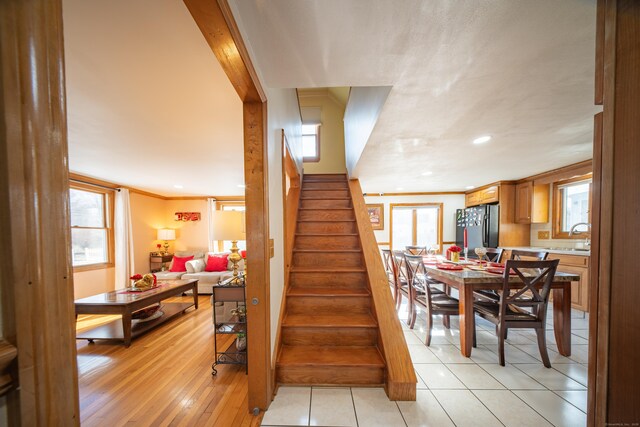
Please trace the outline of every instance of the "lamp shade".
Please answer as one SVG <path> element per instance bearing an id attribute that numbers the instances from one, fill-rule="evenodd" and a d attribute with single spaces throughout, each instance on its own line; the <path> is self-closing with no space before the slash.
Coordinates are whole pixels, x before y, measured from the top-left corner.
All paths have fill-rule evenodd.
<path id="1" fill-rule="evenodd" d="M 244 212 L 238 211 L 219 211 L 217 210 L 212 212 L 212 236 L 213 240 L 227 241 L 244 240 L 246 239 L 245 223 L 245 217 Z"/>
<path id="2" fill-rule="evenodd" d="M 157 234 L 157 239 L 159 240 L 170 241 L 175 240 L 175 230 L 173 229 L 158 229 Z"/>

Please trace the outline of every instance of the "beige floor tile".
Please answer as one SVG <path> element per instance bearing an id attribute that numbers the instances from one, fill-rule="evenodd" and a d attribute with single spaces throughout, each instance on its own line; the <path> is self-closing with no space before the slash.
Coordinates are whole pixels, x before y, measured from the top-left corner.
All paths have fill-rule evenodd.
<path id="1" fill-rule="evenodd" d="M 262 423 L 264 425 L 275 425 L 306 426 L 309 424 L 309 415 L 311 391 L 311 387 L 280 387 L 278 393 L 265 414 Z"/>
<path id="2" fill-rule="evenodd" d="M 504 389 L 503 385 L 490 375 L 478 365 L 474 364 L 448 364 L 446 365 L 453 374 L 469 389 Z"/>
<path id="3" fill-rule="evenodd" d="M 486 371 L 508 389 L 547 389 L 542 385 L 515 367 L 509 364 L 503 367 L 497 363 L 491 364 L 481 364 L 480 367 Z"/>
<path id="4" fill-rule="evenodd" d="M 390 401 L 382 388 L 353 388 L 352 392 L 356 410 L 357 419 L 360 426 L 381 427 L 404 427 L 406 426 L 396 402 Z"/>
<path id="5" fill-rule="evenodd" d="M 575 391 L 556 391 L 555 393 L 559 395 L 582 411 L 586 413 L 587 411 L 587 390 L 582 391 L 578 391 L 574 390 Z"/>
<path id="6" fill-rule="evenodd" d="M 436 345 L 432 344 L 429 348 L 437 357 L 442 363 L 474 363 L 472 360 L 462 355 L 459 348 L 453 345 L 449 345 L 439 344 Z"/>
<path id="7" fill-rule="evenodd" d="M 409 350 L 412 360 L 414 364 L 419 363 L 440 363 L 440 360 L 434 355 L 430 349 L 423 344 L 419 344 L 417 345 L 408 345 Z"/>
<path id="8" fill-rule="evenodd" d="M 416 369 L 415 373 L 416 371 L 417 382 L 416 389 L 419 390 L 424 389 L 428 389 L 425 382 L 422 379 Z M 415 364 L 414 367 L 416 366 Z"/>
<path id="9" fill-rule="evenodd" d="M 586 426 L 586 414 L 569 403 L 559 396 L 550 391 L 517 390 L 513 392 L 546 419 L 557 427 L 581 427 Z"/>
<path id="10" fill-rule="evenodd" d="M 315 387 L 312 389 L 311 400 L 310 426 L 357 426 L 357 424 L 351 392 L 350 388 L 319 388 Z"/>
<path id="11" fill-rule="evenodd" d="M 573 380 L 562 373 L 552 368 L 545 368 L 542 364 L 539 363 L 535 364 L 514 364 L 514 366 L 522 371 L 546 387 L 551 390 L 583 390 L 586 388 L 583 385 Z"/>
<path id="12" fill-rule="evenodd" d="M 469 390 L 433 390 L 432 392 L 457 427 L 492 427 L 499 426 L 500 422 L 496 418 Z"/>
<path id="13" fill-rule="evenodd" d="M 571 359 L 561 355 L 557 352 L 553 350 L 550 346 L 547 346 L 547 350 L 548 354 L 551 364 L 564 364 L 577 363 Z M 532 344 L 530 345 L 513 345 L 515 347 L 541 362 L 543 357 L 540 354 L 539 349 L 537 344 Z"/>
<path id="14" fill-rule="evenodd" d="M 408 427 L 419 427 L 426 426 L 443 427 L 454 426 L 450 418 L 430 391 L 426 390 L 417 390 L 416 402 L 397 402 L 401 412 Z"/>
<path id="15" fill-rule="evenodd" d="M 405 339 L 407 344 L 410 345 L 420 345 L 424 343 L 420 339 L 412 332 L 414 331 L 404 331 Z"/>
<path id="16" fill-rule="evenodd" d="M 474 390 L 472 391 L 493 414 L 507 427 L 539 427 L 552 426 L 546 420 L 509 390 Z"/>
<path id="17" fill-rule="evenodd" d="M 513 364 L 520 363 L 542 363 L 528 354 L 513 346 L 505 342 L 505 362 Z M 498 354 L 498 345 L 493 346 L 489 345 L 483 346 L 483 347 L 487 348 L 496 354 L 496 358 Z"/>
<path id="18" fill-rule="evenodd" d="M 466 388 L 462 382 L 443 364 L 415 364 L 414 367 L 421 378 L 429 389 L 464 389 Z"/>
<path id="19" fill-rule="evenodd" d="M 553 365 L 553 368 L 561 372 L 586 387 L 588 382 L 587 383 L 588 375 L 587 371 L 587 367 L 588 366 L 576 363 L 570 364 L 561 364 Z"/>

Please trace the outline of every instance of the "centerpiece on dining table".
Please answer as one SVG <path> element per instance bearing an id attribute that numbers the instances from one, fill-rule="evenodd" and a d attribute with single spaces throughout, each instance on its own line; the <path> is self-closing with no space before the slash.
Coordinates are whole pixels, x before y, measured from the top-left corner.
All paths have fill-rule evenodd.
<path id="1" fill-rule="evenodd" d="M 462 250 L 459 246 L 455 245 L 451 245 L 447 250 L 447 259 L 448 259 L 453 262 L 460 262 L 460 254 Z"/>

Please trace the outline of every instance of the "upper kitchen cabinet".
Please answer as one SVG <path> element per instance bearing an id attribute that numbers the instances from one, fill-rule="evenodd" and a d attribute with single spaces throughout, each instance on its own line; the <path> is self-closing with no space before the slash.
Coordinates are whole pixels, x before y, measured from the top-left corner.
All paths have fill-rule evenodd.
<path id="1" fill-rule="evenodd" d="M 515 206 L 515 213 L 514 218 L 515 222 L 520 224 L 543 223 L 549 222 L 549 211 L 550 185 L 546 184 L 534 185 L 533 181 L 527 181 L 516 185 Z"/>
<path id="2" fill-rule="evenodd" d="M 494 203 L 499 202 L 499 185 L 491 185 L 491 186 L 475 191 L 466 194 L 465 203 L 467 207 L 477 206 L 477 205 Z"/>

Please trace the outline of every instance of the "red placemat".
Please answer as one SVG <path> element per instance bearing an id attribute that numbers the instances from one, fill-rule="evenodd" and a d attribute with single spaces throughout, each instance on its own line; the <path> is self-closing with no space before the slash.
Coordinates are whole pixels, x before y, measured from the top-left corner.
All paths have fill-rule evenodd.
<path id="1" fill-rule="evenodd" d="M 436 268 L 443 270 L 458 271 L 462 270 L 465 268 L 463 266 L 454 264 L 438 264 L 440 263 L 436 264 Z"/>

